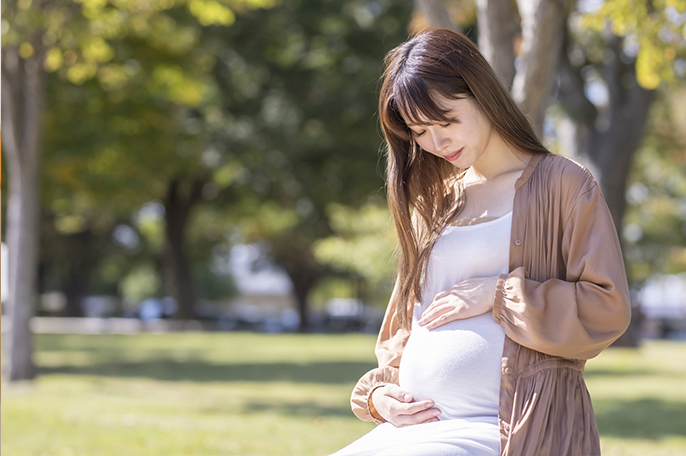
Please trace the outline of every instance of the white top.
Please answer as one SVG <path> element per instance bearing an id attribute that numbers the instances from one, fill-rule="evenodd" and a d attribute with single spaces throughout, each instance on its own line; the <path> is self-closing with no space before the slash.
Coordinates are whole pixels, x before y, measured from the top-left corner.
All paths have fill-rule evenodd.
<path id="1" fill-rule="evenodd" d="M 399 371 L 400 387 L 411 394 L 415 400 L 431 399 L 442 412 L 440 420 L 456 419 L 485 420 L 497 424 L 504 333 L 500 325 L 494 321 L 490 312 L 473 318 L 451 322 L 430 331 L 416 323 L 437 294 L 468 278 L 497 276 L 509 271 L 509 250 L 512 216 L 511 211 L 506 215 L 490 221 L 468 226 L 447 226 L 435 244 L 427 266 L 427 274 L 422 293 L 423 302 L 415 305 L 411 334 L 402 355 Z"/>

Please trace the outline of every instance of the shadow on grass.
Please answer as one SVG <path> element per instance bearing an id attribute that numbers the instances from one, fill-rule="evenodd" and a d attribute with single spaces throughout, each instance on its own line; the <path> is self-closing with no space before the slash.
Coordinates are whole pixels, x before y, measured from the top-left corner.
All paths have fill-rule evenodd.
<path id="1" fill-rule="evenodd" d="M 312 403 L 282 403 L 258 402 L 253 402 L 246 405 L 242 413 L 251 414 L 261 414 L 265 412 L 274 412 L 280 415 L 292 417 L 354 417 L 353 413 L 348 405 L 336 407 L 337 406 L 324 406 Z"/>
<path id="2" fill-rule="evenodd" d="M 669 402 L 653 398 L 628 401 L 594 401 L 595 413 L 600 435 L 624 438 L 657 439 L 678 436 L 686 437 L 686 404 L 678 402 Z"/>
<path id="3" fill-rule="evenodd" d="M 585 369 L 583 373 L 584 378 L 588 378 L 610 376 L 626 377 L 631 376 L 636 376 L 665 375 L 662 371 L 657 372 L 654 370 L 643 368 L 623 368 L 618 370 L 604 368 L 598 369 Z"/>
<path id="4" fill-rule="evenodd" d="M 169 381 L 222 382 L 273 382 L 282 381 L 300 383 L 344 384 L 356 382 L 362 374 L 375 367 L 374 363 L 356 362 L 319 362 L 299 364 L 295 363 L 218 364 L 195 361 L 154 360 L 139 363 L 121 362 L 98 363 L 85 366 L 69 366 L 39 367 L 40 375 L 62 374 L 116 377 L 135 377 Z"/>

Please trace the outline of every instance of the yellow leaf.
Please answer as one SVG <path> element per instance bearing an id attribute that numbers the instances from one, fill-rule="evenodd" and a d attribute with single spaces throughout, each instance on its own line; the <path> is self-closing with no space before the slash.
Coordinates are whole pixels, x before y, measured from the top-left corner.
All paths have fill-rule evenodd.
<path id="1" fill-rule="evenodd" d="M 86 60 L 94 62 L 106 62 L 112 59 L 114 55 L 114 51 L 102 37 L 93 37 L 83 47 L 83 55 Z"/>
<path id="2" fill-rule="evenodd" d="M 49 72 L 53 72 L 60 68 L 62 64 L 62 53 L 60 49 L 56 48 L 51 48 L 46 54 L 44 65 L 45 70 Z"/>
<path id="3" fill-rule="evenodd" d="M 656 66 L 654 64 L 654 56 L 648 55 L 651 53 L 642 51 L 637 57 L 636 64 L 637 82 L 644 88 L 649 90 L 657 88 L 660 83 L 660 78 L 655 70 Z"/>
<path id="4" fill-rule="evenodd" d="M 235 20 L 235 16 L 232 10 L 213 0 L 190 0 L 188 6 L 191 13 L 197 18 L 201 25 L 205 26 L 214 25 L 223 25 L 227 26 L 232 24 Z"/>
<path id="5" fill-rule="evenodd" d="M 30 58 L 33 54 L 34 53 L 34 49 L 32 45 L 28 42 L 24 42 L 20 44 L 18 51 L 21 58 L 26 59 Z"/>
<path id="6" fill-rule="evenodd" d="M 67 79 L 71 82 L 75 84 L 79 85 L 83 84 L 86 80 L 91 79 L 96 73 L 97 69 L 97 65 L 91 62 L 86 63 L 77 63 L 70 67 L 67 73 Z"/>

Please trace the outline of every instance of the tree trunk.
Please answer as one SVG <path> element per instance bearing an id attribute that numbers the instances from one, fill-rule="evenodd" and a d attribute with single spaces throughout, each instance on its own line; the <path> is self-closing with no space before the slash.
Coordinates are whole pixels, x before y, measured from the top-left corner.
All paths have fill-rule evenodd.
<path id="1" fill-rule="evenodd" d="M 64 286 L 64 291 L 66 299 L 66 305 L 62 313 L 66 317 L 82 317 L 84 314 L 82 306 L 82 302 L 87 293 L 90 276 L 90 272 L 95 265 L 95 258 L 93 254 L 92 243 L 93 233 L 89 230 L 71 235 L 66 240 L 69 246 L 70 258 L 68 269 L 68 274 Z"/>
<path id="2" fill-rule="evenodd" d="M 40 41 L 34 40 L 34 54 L 26 59 L 21 59 L 15 46 L 8 46 L 2 50 L 2 133 L 9 169 L 9 192 L 7 216 L 8 272 L 8 315 L 10 322 L 8 380 L 13 381 L 31 379 L 36 376 L 36 369 L 32 359 L 33 345 L 29 324 L 36 307 L 37 287 L 39 188 L 41 117 L 44 73 L 42 67 L 43 53 Z"/>
<path id="3" fill-rule="evenodd" d="M 185 232 L 191 211 L 200 198 L 203 183 L 199 180 L 194 180 L 187 195 L 183 195 L 182 189 L 181 178 L 175 178 L 170 182 L 164 204 L 165 208 L 165 233 L 166 237 L 164 247 L 165 270 L 167 282 L 178 305 L 174 318 L 183 320 L 196 318 L 196 314 L 194 309 L 195 297 L 193 281 L 185 248 Z"/>
<path id="4" fill-rule="evenodd" d="M 415 0 L 415 6 L 426 18 L 432 28 L 446 28 L 458 32 L 460 32 L 459 28 L 451 20 L 442 0 Z"/>
<path id="5" fill-rule="evenodd" d="M 622 46 L 622 38 L 608 33 L 606 37 L 608 43 L 602 73 L 609 92 L 608 106 L 601 115 L 585 96 L 583 79 L 579 70 L 570 63 L 567 52 L 563 52 L 559 69 L 560 75 L 559 100 L 569 119 L 562 122 L 561 145 L 565 154 L 579 160 L 583 164 L 588 167 L 600 185 L 621 239 L 621 229 L 626 207 L 626 181 L 636 152 L 640 146 L 651 105 L 655 97 L 655 90 L 645 90 L 637 84 L 634 63 L 624 63 L 619 59 Z M 633 346 L 638 345 L 637 319 L 633 319 L 630 328 L 614 345 Z"/>
<path id="6" fill-rule="evenodd" d="M 293 265 L 289 263 L 286 268 L 288 274 L 293 284 L 297 302 L 297 308 L 300 319 L 298 332 L 304 333 L 310 331 L 308 295 L 312 288 L 320 277 L 320 273 L 315 269 L 307 265 Z"/>
<path id="7" fill-rule="evenodd" d="M 513 42 L 515 25 L 514 14 L 510 0 L 478 0 L 478 42 L 480 50 L 486 59 L 491 65 L 505 87 L 510 91 L 515 75 L 515 58 Z"/>
<path id="8" fill-rule="evenodd" d="M 540 136 L 546 109 L 550 101 L 551 93 L 557 70 L 559 56 L 562 46 L 569 9 L 569 0 L 518 0 L 520 14 L 522 18 L 522 43 L 520 60 L 512 88 L 512 96 Z"/>

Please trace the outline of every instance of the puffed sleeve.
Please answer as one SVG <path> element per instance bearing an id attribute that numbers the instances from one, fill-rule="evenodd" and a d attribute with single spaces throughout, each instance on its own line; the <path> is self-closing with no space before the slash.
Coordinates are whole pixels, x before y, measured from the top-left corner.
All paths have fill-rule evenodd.
<path id="1" fill-rule="evenodd" d="M 526 347 L 551 355 L 574 359 L 588 359 L 596 356 L 620 336 L 627 329 L 630 319 L 631 308 L 626 273 L 619 241 L 610 211 L 597 184 L 594 180 L 576 199 L 563 226 L 561 253 L 566 266 L 566 278 L 562 279 L 554 278 L 540 282 L 528 278 L 526 268 L 522 266 L 500 276 L 497 284 L 494 303 L 493 316 L 500 323 L 508 337 Z"/>
<path id="2" fill-rule="evenodd" d="M 396 283 L 388 306 L 386 310 L 382 325 L 376 344 L 375 353 L 380 367 L 371 370 L 362 376 L 354 388 L 351 397 L 351 407 L 354 414 L 363 421 L 375 421 L 378 425 L 381 421 L 372 416 L 368 403 L 369 396 L 375 388 L 391 383 L 399 384 L 398 370 L 403 349 L 409 336 L 409 332 L 401 328 L 398 321 L 396 311 L 398 284 Z"/>

